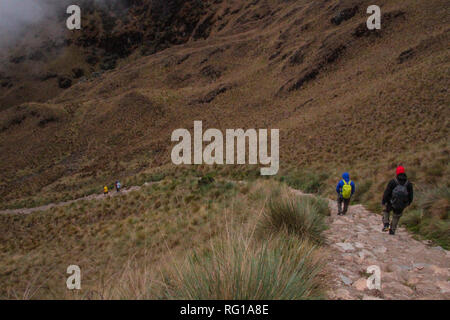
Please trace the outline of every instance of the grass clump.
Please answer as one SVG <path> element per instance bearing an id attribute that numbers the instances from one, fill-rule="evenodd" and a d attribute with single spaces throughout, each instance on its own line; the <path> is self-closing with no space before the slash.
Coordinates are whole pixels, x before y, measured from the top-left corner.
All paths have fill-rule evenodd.
<path id="1" fill-rule="evenodd" d="M 443 186 L 439 187 L 437 186 L 432 188 L 428 188 L 419 198 L 419 204 L 423 211 L 426 217 L 433 217 L 445 220 L 449 218 L 450 206 L 450 190 L 447 186 Z"/>
<path id="2" fill-rule="evenodd" d="M 450 249 L 450 220 L 449 216 L 450 206 L 450 192 L 447 186 L 437 186 L 425 188 L 426 191 L 418 192 L 418 208 L 412 210 L 406 211 L 401 221 L 402 224 L 409 230 L 429 239 L 446 249 Z"/>
<path id="3" fill-rule="evenodd" d="M 286 232 L 289 234 L 293 234 L 303 239 L 307 239 L 315 243 L 321 243 L 324 241 L 322 232 L 326 229 L 325 216 L 330 214 L 327 201 L 323 199 L 306 196 L 301 197 L 279 197 L 271 198 L 259 226 L 259 234 L 275 234 L 281 232 Z"/>
<path id="4" fill-rule="evenodd" d="M 212 245 L 210 250 L 202 254 L 196 253 L 189 257 L 183 265 L 175 267 L 170 276 L 171 282 L 166 284 L 166 298 L 201 300 L 207 299 L 228 300 L 271 300 L 318 299 L 323 298 L 322 287 L 318 275 L 322 269 L 323 263 L 318 254 L 314 245 L 307 241 L 298 242 L 298 238 L 286 234 L 262 243 L 245 239 L 238 235 Z"/>

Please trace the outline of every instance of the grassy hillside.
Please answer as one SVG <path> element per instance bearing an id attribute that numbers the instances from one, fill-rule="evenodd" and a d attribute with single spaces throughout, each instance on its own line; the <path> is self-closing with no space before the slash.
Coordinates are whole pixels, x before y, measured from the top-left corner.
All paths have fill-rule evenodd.
<path id="1" fill-rule="evenodd" d="M 411 230 L 449 248 L 449 107 L 450 27 L 447 1 L 380 0 L 377 4 L 382 8 L 382 30 L 374 31 L 365 30 L 367 1 L 359 0 L 222 0 L 197 8 L 198 1 L 181 1 L 184 9 L 171 14 L 170 7 L 176 0 L 156 9 L 168 14 L 153 25 L 141 25 L 154 12 L 145 4 L 132 10 L 134 19 L 117 18 L 117 25 L 127 27 L 105 31 L 96 10 L 90 13 L 94 24 L 102 27 L 74 38 L 71 46 L 39 62 L 43 70 L 59 70 L 66 75 L 79 65 L 86 70 L 85 76 L 76 79 L 69 89 L 58 88 L 55 77 L 43 80 L 27 74 L 31 61 L 9 65 L 11 70 L 17 70 L 16 84 L 23 80 L 23 86 L 9 87 L 7 76 L 0 74 L 0 209 L 31 207 L 102 192 L 102 188 L 118 179 L 127 187 L 151 181 L 160 182 L 126 195 L 99 201 L 87 201 L 26 216 L 0 215 L 1 275 L 7 279 L 0 293 L 2 297 L 58 297 L 65 293 L 64 280 L 67 266 L 76 262 L 85 270 L 85 288 L 80 297 L 180 297 L 206 297 L 210 292 L 184 285 L 198 280 L 201 284 L 228 276 L 245 278 L 245 274 L 232 274 L 233 264 L 211 271 L 213 278 L 191 279 L 198 270 L 214 268 L 216 261 L 235 247 L 233 259 L 240 259 L 252 271 L 252 261 L 282 259 L 297 263 L 289 242 L 303 239 L 298 254 L 307 257 L 312 246 L 321 246 L 307 229 L 307 240 L 280 223 L 281 231 L 264 240 L 252 228 L 264 210 L 300 210 L 291 202 L 268 206 L 268 196 L 281 180 L 293 187 L 331 197 L 342 172 L 348 171 L 357 185 L 356 202 L 364 203 L 372 212 L 381 213 L 381 194 L 399 164 L 403 165 L 418 194 L 415 203 L 405 214 L 404 223 Z M 254 167 L 228 166 L 175 168 L 170 160 L 172 130 L 180 128 L 193 129 L 194 120 L 203 120 L 203 128 L 280 128 L 280 173 L 270 182 L 256 179 L 260 173 Z M 280 288 L 280 296 L 288 298 L 308 298 L 322 296 L 313 283 L 303 288 Z M 285 269 L 303 279 L 308 270 L 319 270 L 318 265 L 297 270 L 287 263 Z M 114 67 L 102 70 L 100 63 L 111 62 L 110 55 L 124 49 L 123 42 L 127 53 L 114 58 Z M 208 174 L 213 175 L 217 183 L 199 187 L 197 179 Z M 209 259 L 181 262 L 191 250 Z M 229 220 L 234 225 L 228 230 L 242 230 L 243 238 L 223 230 Z M 130 33 L 141 32 L 143 41 L 125 41 Z M 250 261 L 242 253 L 242 244 L 253 249 Z M 92 52 L 100 59 L 92 66 L 85 60 Z M 229 298 L 232 290 L 228 287 L 218 298 Z M 175 259 L 178 269 L 167 268 L 169 259 Z M 286 247 L 277 248 L 280 238 L 287 237 Z M 75 45 L 78 41 L 94 42 L 86 47 Z M 156 286 L 152 292 L 143 292 L 149 283 Z M 119 287 L 111 284 L 112 279 L 121 279 Z M 216 251 L 217 241 L 228 245 Z M 135 271 L 142 265 L 150 267 L 142 272 Z"/>
<path id="2" fill-rule="evenodd" d="M 282 186 L 276 182 L 264 181 L 235 183 L 220 179 L 208 184 L 200 184 L 197 178 L 184 170 L 175 178 L 167 178 L 158 183 L 122 196 L 94 201 L 86 201 L 29 215 L 0 215 L 1 237 L 1 258 L 0 273 L 3 279 L 1 294 L 3 298 L 59 298 L 68 294 L 65 284 L 67 266 L 74 264 L 82 268 L 83 288 L 74 298 L 213 298 L 251 298 L 280 298 L 292 299 L 317 298 L 323 296 L 321 280 L 323 268 L 317 248 L 324 226 L 323 217 L 328 214 L 327 204 L 307 198 L 294 200 Z M 242 292 L 225 286 L 207 293 L 207 283 L 216 283 L 216 277 L 221 278 L 223 283 L 235 286 L 236 280 L 243 281 Z M 278 277 L 247 278 L 246 272 L 254 272 L 253 268 L 264 269 L 268 276 L 276 269 Z M 313 222 L 300 233 L 293 233 L 293 220 Z M 267 288 L 260 292 L 250 290 L 245 281 L 262 281 Z M 209 270 L 198 283 L 193 279 L 203 267 Z M 226 261 L 225 270 L 214 270 L 216 265 Z M 273 225 L 269 219 L 287 222 Z M 296 280 L 296 284 L 288 283 L 293 276 Z M 271 290 L 276 282 L 277 292 Z"/>
<path id="3" fill-rule="evenodd" d="M 358 175 L 374 181 L 402 162 L 410 171 L 427 173 L 427 179 L 439 180 L 447 175 L 448 147 L 448 79 L 449 53 L 446 44 L 449 36 L 443 2 L 382 1 L 383 27 L 381 31 L 360 34 L 360 26 L 366 19 L 363 1 L 257 1 L 247 5 L 224 1 L 214 17 L 229 22 L 219 31 L 213 28 L 209 37 L 169 48 L 153 55 L 143 57 L 137 52 L 121 62 L 119 67 L 100 76 L 77 84 L 46 103 L 29 103 L 0 112 L 1 128 L 0 136 L 2 173 L 0 190 L 4 206 L 18 200 L 66 189 L 73 193 L 89 182 L 129 176 L 146 169 L 158 167 L 170 161 L 170 135 L 173 130 L 180 127 L 192 129 L 194 120 L 203 120 L 204 127 L 227 128 L 281 128 L 281 164 L 297 166 L 356 171 Z M 353 17 L 337 25 L 330 20 L 344 9 L 359 6 Z"/>

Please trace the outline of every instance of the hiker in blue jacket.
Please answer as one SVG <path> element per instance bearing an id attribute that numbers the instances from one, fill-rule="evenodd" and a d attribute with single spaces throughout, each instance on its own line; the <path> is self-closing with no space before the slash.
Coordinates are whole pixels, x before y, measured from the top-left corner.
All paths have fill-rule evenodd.
<path id="1" fill-rule="evenodd" d="M 350 201 L 355 191 L 355 183 L 352 181 L 350 179 L 349 173 L 345 172 L 342 176 L 342 180 L 339 181 L 336 187 L 336 191 L 338 194 L 338 215 L 345 215 L 347 212 Z M 342 203 L 344 203 L 344 208 L 342 211 Z"/>

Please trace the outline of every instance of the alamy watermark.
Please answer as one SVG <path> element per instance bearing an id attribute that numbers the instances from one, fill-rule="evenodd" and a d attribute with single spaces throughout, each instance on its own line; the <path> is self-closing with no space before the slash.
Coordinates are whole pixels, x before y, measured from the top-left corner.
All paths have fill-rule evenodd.
<path id="1" fill-rule="evenodd" d="M 206 164 L 211 165 L 216 164 L 221 165 L 246 164 L 246 158 L 248 158 L 248 164 L 259 164 L 269 166 L 260 169 L 261 175 L 277 175 L 279 168 L 279 129 L 270 129 L 270 136 L 271 140 L 270 147 L 270 157 L 268 147 L 268 129 L 249 129 L 245 131 L 242 129 L 227 129 L 225 132 L 225 148 L 224 145 L 224 136 L 220 130 L 211 128 L 206 130 L 203 134 L 202 121 L 194 121 L 194 133 L 192 138 L 191 133 L 186 129 L 178 129 L 172 132 L 171 142 L 180 142 L 173 147 L 171 155 L 172 162 L 176 165 Z M 203 142 L 210 143 L 203 149 Z"/>
<path id="2" fill-rule="evenodd" d="M 368 19 L 366 24 L 368 29 L 370 30 L 381 29 L 381 8 L 376 5 L 372 5 L 367 8 L 367 14 L 371 14 Z"/>
<path id="3" fill-rule="evenodd" d="M 66 9 L 67 14 L 70 14 L 70 16 L 66 21 L 66 25 L 69 30 L 80 30 L 81 28 L 81 8 L 77 5 L 71 5 Z"/>
<path id="4" fill-rule="evenodd" d="M 367 288 L 370 290 L 381 290 L 381 271 L 380 267 L 376 265 L 372 265 L 367 268 L 367 273 L 372 275 L 368 277 L 367 282 Z"/>
<path id="5" fill-rule="evenodd" d="M 67 289 L 72 290 L 80 290 L 81 288 L 81 270 L 79 266 L 77 265 L 69 265 L 67 269 L 67 274 L 71 275 L 67 278 L 66 283 Z"/>

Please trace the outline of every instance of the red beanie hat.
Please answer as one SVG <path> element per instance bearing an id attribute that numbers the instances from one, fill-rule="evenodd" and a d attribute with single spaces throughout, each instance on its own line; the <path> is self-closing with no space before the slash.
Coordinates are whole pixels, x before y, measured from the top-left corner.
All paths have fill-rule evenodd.
<path id="1" fill-rule="evenodd" d="M 405 170 L 403 166 L 398 166 L 396 170 L 396 174 L 398 175 L 402 173 L 405 173 Z"/>

